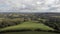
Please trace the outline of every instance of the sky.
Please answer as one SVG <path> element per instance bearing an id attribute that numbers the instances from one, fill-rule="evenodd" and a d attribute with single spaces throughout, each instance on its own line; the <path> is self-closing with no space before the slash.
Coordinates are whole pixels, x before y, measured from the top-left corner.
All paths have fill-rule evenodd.
<path id="1" fill-rule="evenodd" d="M 0 12 L 60 12 L 60 0 L 0 0 Z"/>

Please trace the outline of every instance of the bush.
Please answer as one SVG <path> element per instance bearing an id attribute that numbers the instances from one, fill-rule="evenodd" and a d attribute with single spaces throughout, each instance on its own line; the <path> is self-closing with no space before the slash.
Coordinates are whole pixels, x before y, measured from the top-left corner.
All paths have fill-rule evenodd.
<path id="1" fill-rule="evenodd" d="M 10 19 L 2 19 L 4 20 L 0 21 L 0 28 L 2 28 L 10 26 L 16 25 L 21 23 L 21 21 L 17 19 L 12 19 L 14 20 Z"/>

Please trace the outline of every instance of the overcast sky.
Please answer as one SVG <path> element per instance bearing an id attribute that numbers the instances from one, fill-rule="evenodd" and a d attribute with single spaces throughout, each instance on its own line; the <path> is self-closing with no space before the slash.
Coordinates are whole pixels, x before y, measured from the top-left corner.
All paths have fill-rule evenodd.
<path id="1" fill-rule="evenodd" d="M 60 12 L 60 0 L 0 0 L 0 12 L 14 12 L 12 11 L 17 12 Z"/>

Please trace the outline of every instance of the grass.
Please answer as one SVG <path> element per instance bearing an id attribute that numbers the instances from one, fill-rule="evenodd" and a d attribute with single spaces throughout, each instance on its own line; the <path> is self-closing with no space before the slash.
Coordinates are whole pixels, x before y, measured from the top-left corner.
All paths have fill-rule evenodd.
<path id="1" fill-rule="evenodd" d="M 39 28 L 41 30 L 46 30 L 46 31 L 50 30 L 54 30 L 54 29 L 47 26 L 41 23 L 37 23 L 32 21 L 27 21 L 29 22 L 25 22 L 15 26 L 5 27 L 7 28 L 2 28 L 0 31 L 12 30 L 16 30 L 27 29 L 34 30 Z"/>
<path id="2" fill-rule="evenodd" d="M 56 33 L 46 32 L 38 32 L 32 31 L 34 32 L 29 31 L 31 32 L 14 32 L 2 33 L 3 34 L 60 34 L 60 33 Z"/>

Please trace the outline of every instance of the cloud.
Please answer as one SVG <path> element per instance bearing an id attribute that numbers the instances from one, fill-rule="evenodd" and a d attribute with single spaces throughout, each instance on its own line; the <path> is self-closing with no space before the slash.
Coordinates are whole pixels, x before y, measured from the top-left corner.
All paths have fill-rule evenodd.
<path id="1" fill-rule="evenodd" d="M 22 10 L 29 10 L 30 13 L 30 11 L 37 12 L 60 12 L 60 0 L 0 0 L 0 11 L 2 12 L 3 11 L 7 12 L 8 11 L 12 11 L 10 12 L 14 11 L 18 11 L 17 12 Z M 27 12 L 28 11 L 26 11 L 26 12 Z"/>

